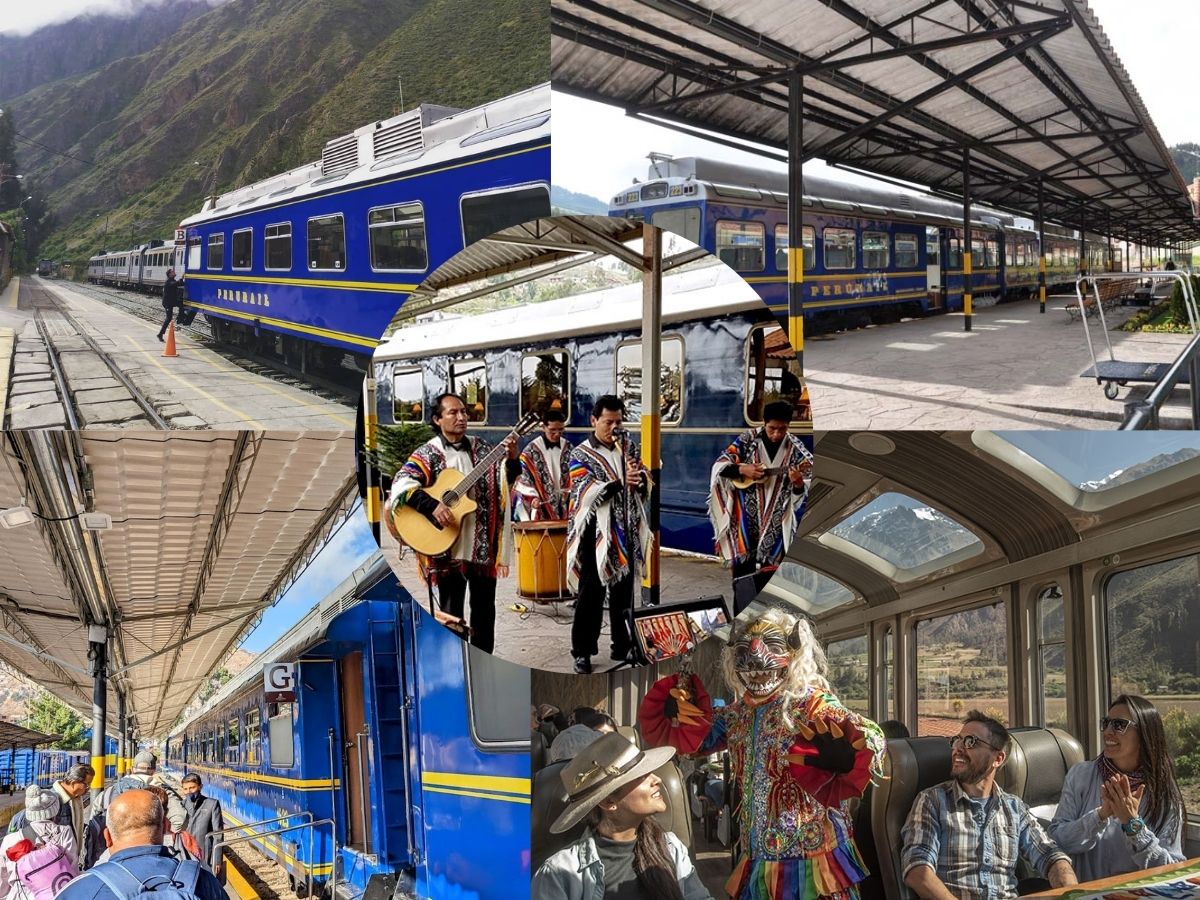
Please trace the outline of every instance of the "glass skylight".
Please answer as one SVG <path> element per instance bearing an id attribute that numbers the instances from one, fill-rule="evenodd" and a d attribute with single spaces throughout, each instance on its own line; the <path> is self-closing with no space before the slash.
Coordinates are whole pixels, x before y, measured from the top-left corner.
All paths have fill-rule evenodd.
<path id="1" fill-rule="evenodd" d="M 843 520 L 830 530 L 829 534 L 847 541 L 880 558 L 901 572 L 911 572 L 954 556 L 962 560 L 985 549 L 982 541 L 960 524 L 924 502 L 898 492 L 889 492 L 881 495 Z"/>
<path id="2" fill-rule="evenodd" d="M 1016 431 L 996 433 L 999 437 L 1036 460 L 1076 488 L 1089 493 L 1108 491 L 1165 470 L 1200 456 L 1200 435 L 1194 432 L 1183 432 L 1176 435 L 1165 432 L 1041 432 Z"/>
<path id="3" fill-rule="evenodd" d="M 768 584 L 767 592 L 787 600 L 811 616 L 854 602 L 856 594 L 840 582 L 801 564 L 784 561 Z"/>

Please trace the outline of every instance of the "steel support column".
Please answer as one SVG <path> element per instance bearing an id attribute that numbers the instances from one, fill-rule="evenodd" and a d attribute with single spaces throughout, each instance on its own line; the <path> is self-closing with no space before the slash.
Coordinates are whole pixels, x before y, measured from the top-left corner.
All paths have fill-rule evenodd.
<path id="1" fill-rule="evenodd" d="M 1078 250 L 1079 258 L 1079 272 L 1080 276 L 1089 274 L 1090 268 L 1087 256 L 1086 237 L 1086 218 L 1085 214 L 1081 209 L 1079 224 L 1079 246 Z"/>
<path id="2" fill-rule="evenodd" d="M 803 353 L 804 349 L 803 251 L 803 174 L 802 170 L 803 150 L 803 77 L 797 73 L 789 77 L 788 135 L 788 336 L 802 376 L 804 371 Z"/>
<path id="3" fill-rule="evenodd" d="M 92 809 L 98 808 L 98 797 L 104 787 L 106 750 L 105 743 L 107 719 L 107 629 L 101 625 L 91 625 L 88 632 L 89 642 L 88 656 L 91 664 L 93 683 L 91 760 L 94 776 L 91 786 Z"/>
<path id="4" fill-rule="evenodd" d="M 659 554 L 661 483 L 661 393 L 662 269 L 662 230 L 644 222 L 642 246 L 643 262 L 642 382 L 641 449 L 643 462 L 649 470 L 652 486 L 649 498 L 648 523 L 651 533 L 651 542 L 647 555 L 642 583 L 642 606 L 656 606 L 660 601 L 660 559 Z M 627 536 L 631 543 L 638 540 L 636 529 Z"/>
<path id="5" fill-rule="evenodd" d="M 1044 179 L 1038 178 L 1037 200 L 1038 206 L 1037 218 L 1039 262 L 1038 269 L 1039 314 L 1046 314 L 1046 267 L 1045 234 L 1044 193 Z"/>
<path id="6" fill-rule="evenodd" d="M 118 711 L 119 733 L 117 752 L 116 775 L 118 779 L 126 773 L 126 761 L 128 757 L 127 736 L 127 717 L 125 692 L 119 690 L 117 695 L 118 703 Z"/>
<path id="7" fill-rule="evenodd" d="M 963 239 L 962 243 L 964 332 L 972 331 L 973 302 L 972 285 L 972 266 L 971 188 L 970 149 L 963 149 Z"/>

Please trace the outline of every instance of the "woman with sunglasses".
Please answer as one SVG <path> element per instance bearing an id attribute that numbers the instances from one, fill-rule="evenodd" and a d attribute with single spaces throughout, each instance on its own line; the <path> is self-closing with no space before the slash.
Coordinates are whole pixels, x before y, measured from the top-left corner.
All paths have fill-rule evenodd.
<path id="1" fill-rule="evenodd" d="M 1182 861 L 1181 836 L 1185 812 L 1160 714 L 1150 702 L 1137 695 L 1120 695 L 1101 721 L 1103 753 L 1095 760 L 1076 764 L 1067 774 L 1058 808 L 1049 830 L 1056 843 L 1071 856 L 1081 882 Z"/>

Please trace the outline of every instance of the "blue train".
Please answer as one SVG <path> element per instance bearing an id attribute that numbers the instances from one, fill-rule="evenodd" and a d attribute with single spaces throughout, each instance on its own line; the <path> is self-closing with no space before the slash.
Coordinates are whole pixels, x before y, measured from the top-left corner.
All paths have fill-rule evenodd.
<path id="1" fill-rule="evenodd" d="M 164 755 L 171 773 L 199 772 L 209 793 L 222 801 L 228 826 L 246 826 L 285 816 L 287 826 L 302 824 L 304 812 L 323 825 L 255 839 L 254 846 L 284 867 L 295 890 L 334 888 L 335 896 L 387 900 L 394 896 L 498 898 L 528 897 L 530 868 L 529 670 L 475 651 L 421 611 L 377 553 L 210 701 L 206 710 L 177 729 L 165 740 Z M 264 667 L 276 671 L 284 663 L 295 693 L 293 700 L 264 692 Z M 284 827 L 277 822 L 250 830 L 267 831 Z"/>
<path id="2" fill-rule="evenodd" d="M 591 405 L 599 395 L 615 393 L 625 400 L 630 428 L 638 430 L 641 404 L 641 283 L 469 317 L 449 319 L 401 329 L 375 352 L 376 419 L 382 425 L 424 419 L 436 396 L 448 390 L 465 397 L 473 433 L 499 441 L 526 412 L 556 408 L 566 413 L 569 438 L 577 444 L 590 430 Z M 799 408 L 798 430 L 811 430 L 811 415 L 796 361 L 783 332 L 763 304 L 729 267 L 715 264 L 663 277 L 661 534 L 663 547 L 712 555 L 713 535 L 707 513 L 710 465 L 739 433 L 760 422 L 763 405 L 784 396 Z"/>
<path id="3" fill-rule="evenodd" d="M 11 748 L 6 751 L 0 748 L 0 783 L 18 788 L 35 782 L 45 787 L 64 776 L 73 765 L 81 763 L 91 763 L 90 751 L 78 750 Z M 119 760 L 118 753 L 118 743 L 115 737 L 107 736 L 106 743 L 105 783 L 111 783 L 118 775 Z"/>
<path id="4" fill-rule="evenodd" d="M 802 232 L 805 318 L 812 332 L 830 331 L 962 308 L 964 290 L 962 204 L 931 195 L 919 195 L 883 185 L 865 185 L 806 175 Z M 787 187 L 785 174 L 695 157 L 674 159 L 654 153 L 648 180 L 623 189 L 610 201 L 610 214 L 652 223 L 703 246 L 743 276 L 773 309 L 785 316 L 787 304 Z M 971 232 L 972 292 L 976 298 L 992 295 L 1001 300 L 1037 293 L 1039 256 L 1036 231 L 1017 226 L 1014 216 L 974 206 Z M 1080 242 L 1076 234 L 1054 226 L 1046 226 L 1047 286 L 1072 283 L 1080 270 Z M 1104 237 L 1086 236 L 1084 268 L 1088 271 L 1112 271 L 1118 262 Z"/>

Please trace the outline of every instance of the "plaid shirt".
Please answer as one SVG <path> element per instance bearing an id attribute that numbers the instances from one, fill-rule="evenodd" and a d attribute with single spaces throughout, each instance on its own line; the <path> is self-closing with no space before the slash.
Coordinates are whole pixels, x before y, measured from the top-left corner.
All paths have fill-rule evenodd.
<path id="1" fill-rule="evenodd" d="M 973 798 L 966 794 L 954 779 L 919 793 L 903 829 L 902 867 L 904 877 L 918 865 L 929 865 L 951 893 L 965 900 L 1005 900 L 1017 897 L 1017 866 L 1019 857 L 1025 857 L 1043 876 L 1057 860 L 1070 860 L 1047 836 L 1044 830 L 1023 801 L 993 785 L 991 798 Z"/>

